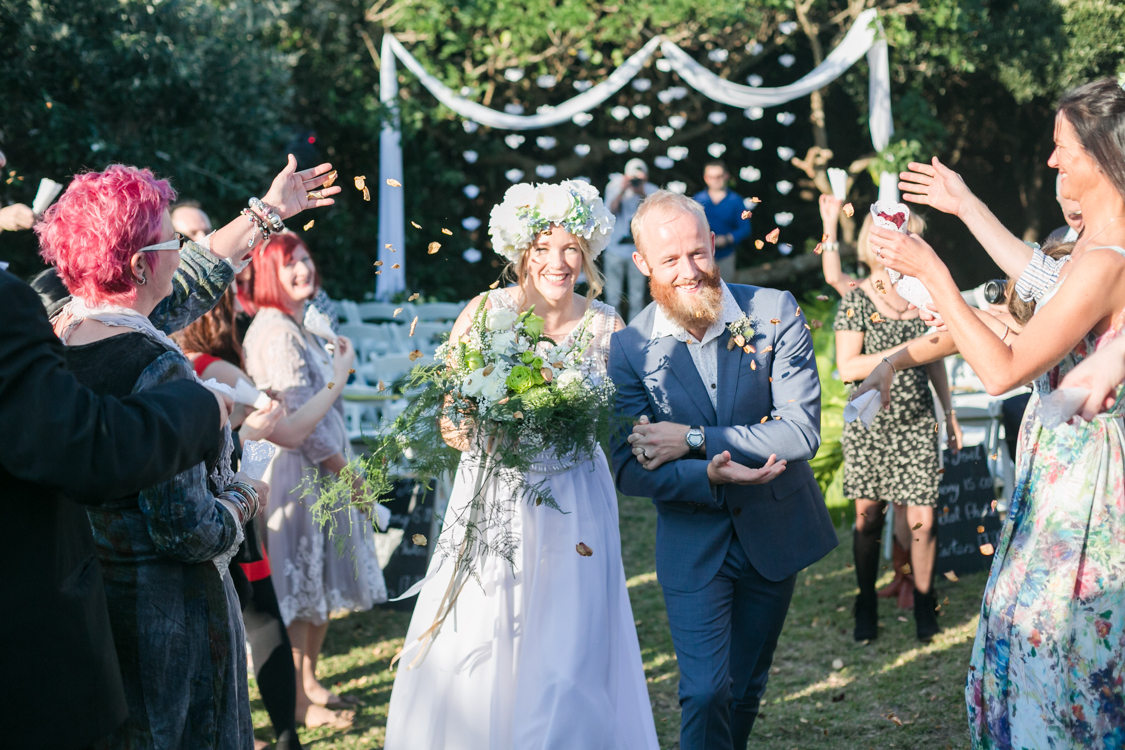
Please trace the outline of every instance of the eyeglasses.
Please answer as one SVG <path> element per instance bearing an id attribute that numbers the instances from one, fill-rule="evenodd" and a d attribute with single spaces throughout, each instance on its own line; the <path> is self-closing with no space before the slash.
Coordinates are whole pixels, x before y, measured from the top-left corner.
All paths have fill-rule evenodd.
<path id="1" fill-rule="evenodd" d="M 181 233 L 176 232 L 173 239 L 162 243 L 146 246 L 139 249 L 138 252 L 150 252 L 166 250 L 182 250 L 183 245 L 190 239 Z"/>

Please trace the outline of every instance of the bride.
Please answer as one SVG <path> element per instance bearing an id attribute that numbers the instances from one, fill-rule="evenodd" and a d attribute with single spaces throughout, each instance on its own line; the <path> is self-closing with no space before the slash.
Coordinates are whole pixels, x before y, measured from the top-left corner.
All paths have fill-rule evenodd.
<path id="1" fill-rule="evenodd" d="M 533 466 L 530 484 L 546 481 L 560 509 L 509 498 L 503 528 L 485 530 L 482 534 L 512 534 L 519 540 L 512 564 L 498 555 L 484 558 L 479 565 L 480 580 L 466 584 L 439 633 L 428 645 L 411 652 L 410 645 L 431 627 L 452 574 L 453 558 L 435 554 L 415 607 L 390 702 L 385 745 L 386 750 L 535 750 L 546 748 L 645 750 L 659 748 L 622 564 L 616 491 L 601 448 L 593 457 L 571 466 L 554 460 Z M 586 375 L 596 381 L 605 377 L 611 333 L 625 326 L 612 308 L 594 299 L 603 286 L 595 261 L 607 243 L 613 220 L 594 188 L 583 182 L 568 181 L 556 186 L 514 185 L 491 214 L 490 231 L 495 249 L 508 258 L 515 285 L 488 293 L 486 309 L 533 310 L 545 320 L 544 334 L 563 345 L 582 333 L 593 334 L 582 363 Z M 457 519 L 472 499 L 477 458 L 464 453 L 445 519 Z M 469 303 L 453 327 L 451 341 L 466 333 L 484 294 Z M 460 449 L 469 447 L 465 438 L 449 428 L 446 441 Z M 590 288 L 585 297 L 573 291 L 583 272 Z M 535 212 L 517 211 L 537 196 L 542 197 Z M 444 534 L 463 533 L 462 527 L 447 522 Z M 510 492 L 501 481 L 490 493 Z"/>

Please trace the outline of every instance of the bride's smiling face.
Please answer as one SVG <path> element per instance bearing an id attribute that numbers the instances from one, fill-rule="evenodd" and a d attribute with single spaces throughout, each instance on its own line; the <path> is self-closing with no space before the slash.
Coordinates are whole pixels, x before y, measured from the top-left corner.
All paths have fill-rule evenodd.
<path id="1" fill-rule="evenodd" d="M 579 238 L 558 226 L 552 226 L 550 229 L 539 234 L 527 252 L 526 266 L 527 280 L 534 289 L 546 300 L 554 302 L 566 300 L 573 291 L 582 270 L 583 256 Z"/>

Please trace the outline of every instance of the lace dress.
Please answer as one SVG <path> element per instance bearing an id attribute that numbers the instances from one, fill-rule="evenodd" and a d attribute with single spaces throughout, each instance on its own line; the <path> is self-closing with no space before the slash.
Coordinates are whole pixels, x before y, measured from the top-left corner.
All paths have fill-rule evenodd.
<path id="1" fill-rule="evenodd" d="M 1125 704 L 1122 688 L 1125 642 L 1125 470 L 1125 400 L 1120 387 L 1113 408 L 1092 421 L 1044 429 L 1035 410 L 1041 398 L 1057 387 L 1063 376 L 1096 349 L 1125 328 L 1125 310 L 1100 339 L 1088 334 L 1060 364 L 1037 380 L 1019 435 L 1015 491 L 985 590 L 966 690 L 966 700 L 973 748 L 1083 748 L 1113 749 L 1125 747 Z M 1058 283 L 1038 305 L 1037 315 L 1059 287 Z"/>
<path id="2" fill-rule="evenodd" d="M 272 486 L 266 524 L 273 582 L 286 626 L 296 619 L 319 625 L 325 623 L 332 610 L 364 611 L 387 599 L 386 586 L 375 554 L 371 521 L 353 509 L 342 515 L 334 532 L 315 523 L 308 508 L 318 500 L 315 493 L 303 497 L 307 488 L 330 476 L 319 464 L 337 452 L 350 459 L 351 448 L 344 425 L 342 404 L 339 400 L 297 450 L 279 447 L 263 479 Z M 287 315 L 274 308 L 262 308 L 251 323 L 243 344 L 246 369 L 258 387 L 278 390 L 288 414 L 294 412 L 324 387 L 332 375 L 331 359 L 318 339 Z"/>
<path id="3" fill-rule="evenodd" d="M 514 533 L 519 540 L 514 567 L 496 555 L 482 560 L 480 582 L 469 580 L 425 659 L 411 669 L 416 652 L 406 654 L 399 664 L 389 707 L 385 749 L 390 750 L 541 750 L 547 748 L 646 750 L 658 747 L 641 657 L 622 566 L 616 493 L 606 460 L 600 449 L 594 458 L 567 468 L 545 466 L 529 478 L 533 483 L 546 479 L 562 511 L 511 497 L 504 502 L 510 511 L 505 528 L 483 533 Z M 452 574 L 453 558 L 436 554 L 416 604 L 406 640 L 409 644 L 431 625 Z M 613 309 L 596 301 L 588 324 L 594 336 L 584 367 L 595 378 L 605 377 L 609 343 L 616 319 Z M 462 457 L 446 518 L 463 513 L 471 498 L 479 459 L 467 453 Z M 517 309 L 510 292 L 502 289 L 490 294 L 491 305 Z M 579 556 L 575 547 L 582 541 L 594 551 L 591 557 Z M 501 481 L 489 491 L 499 494 L 508 491 Z"/>

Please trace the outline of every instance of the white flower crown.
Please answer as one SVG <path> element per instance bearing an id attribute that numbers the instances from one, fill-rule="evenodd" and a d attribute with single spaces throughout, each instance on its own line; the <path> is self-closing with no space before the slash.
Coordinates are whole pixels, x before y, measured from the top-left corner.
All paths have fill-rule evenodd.
<path id="1" fill-rule="evenodd" d="M 597 258 L 608 244 L 615 220 L 604 204 L 597 189 L 588 183 L 578 180 L 568 180 L 558 184 L 538 184 L 520 183 L 508 188 L 502 202 L 493 207 L 490 215 L 489 232 L 495 251 L 514 264 L 540 233 L 555 224 L 568 232 L 587 241 L 593 259 Z"/>

